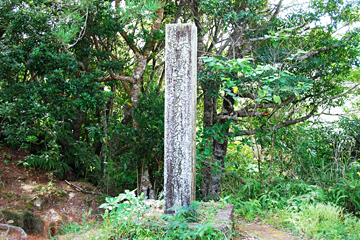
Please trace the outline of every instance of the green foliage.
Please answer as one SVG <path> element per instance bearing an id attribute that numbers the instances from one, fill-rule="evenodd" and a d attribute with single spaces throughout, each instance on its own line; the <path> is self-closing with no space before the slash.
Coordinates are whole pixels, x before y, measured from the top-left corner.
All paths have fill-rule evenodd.
<path id="1" fill-rule="evenodd" d="M 208 84 L 207 88 L 210 89 L 210 96 L 215 97 L 219 97 L 219 86 L 228 95 L 232 97 L 235 101 L 234 106 L 237 107 L 244 96 L 253 96 L 255 103 L 269 103 L 273 102 L 280 105 L 282 101 L 293 97 L 299 100 L 305 97 L 305 93 L 312 87 L 312 80 L 308 78 L 296 75 L 286 70 L 282 72 L 279 68 L 268 65 L 264 65 L 260 64 L 256 65 L 250 62 L 254 59 L 237 59 L 227 60 L 219 58 L 209 57 L 205 57 L 203 60 L 208 69 L 199 75 L 200 81 L 204 84 Z M 209 82 L 208 75 L 212 76 L 211 77 Z M 217 88 L 215 83 L 217 83 Z"/>
<path id="2" fill-rule="evenodd" d="M 75 222 L 70 222 L 68 223 L 63 225 L 59 227 L 59 234 L 62 235 L 73 233 L 77 233 L 81 231 L 81 227 L 79 223 Z"/>
<path id="3" fill-rule="evenodd" d="M 234 136 L 254 136 L 236 139 L 242 141 L 246 139 L 256 161 L 249 161 L 241 171 L 251 170 L 251 174 L 258 172 L 263 192 L 269 191 L 267 182 L 272 176 L 297 174 L 298 169 L 291 168 L 292 161 L 288 161 L 291 154 L 291 148 L 287 148 L 287 153 L 277 154 L 278 150 L 285 151 L 286 146 L 277 145 L 286 134 L 279 134 L 279 129 L 304 121 L 317 114 L 320 108 L 325 109 L 329 106 L 340 106 L 344 101 L 344 93 L 348 88 L 344 82 L 344 78 L 352 81 L 347 76 L 359 64 L 358 57 L 359 39 L 358 28 L 349 29 L 345 34 L 335 34 L 342 26 L 357 22 L 359 4 L 354 2 L 354 8 L 350 9 L 351 3 L 345 1 L 304 3 L 301 7 L 287 6 L 287 13 L 279 17 L 284 7 L 267 8 L 268 2 L 254 1 L 211 1 L 203 0 L 200 5 L 209 22 L 200 34 L 203 39 L 210 39 L 205 48 L 204 56 L 217 56 L 215 57 L 204 57 L 205 68 L 198 75 L 204 95 L 204 115 L 207 119 L 207 125 L 228 124 L 226 120 L 233 120 L 226 134 L 230 135 L 234 131 Z M 300 153 L 298 163 L 308 167 L 321 163 L 314 157 L 302 163 Z M 341 171 L 333 171 L 336 161 L 329 164 L 324 164 L 322 170 L 326 169 L 326 175 Z M 320 176 L 320 168 L 302 172 L 314 178 Z M 230 33 L 230 38 L 221 38 L 217 31 Z M 324 17 L 330 17 L 332 21 L 324 23 Z M 274 14 L 267 14 L 268 9 L 273 9 Z M 234 125 L 243 130 L 237 131 L 233 130 Z M 223 165 L 224 156 L 217 159 Z M 214 163 L 209 160 L 204 164 L 209 166 Z M 214 152 L 218 142 L 213 140 Z M 333 6 L 340 6 L 335 10 Z M 228 48 L 224 47 L 229 42 Z"/>
<path id="4" fill-rule="evenodd" d="M 174 215 L 176 219 L 180 221 L 191 222 L 196 222 L 200 215 L 198 212 L 199 207 L 199 203 L 195 202 L 192 202 L 189 206 L 177 207 L 176 207 L 172 210 L 175 210 L 175 214 Z"/>
<path id="5" fill-rule="evenodd" d="M 197 145 L 196 152 L 196 168 L 199 173 L 203 170 L 202 169 L 210 167 L 213 174 L 221 174 L 221 166 L 219 162 L 213 161 L 214 157 L 213 150 L 213 145 L 210 139 L 217 139 L 222 143 L 228 138 L 226 131 L 230 124 L 230 120 L 227 124 L 220 125 L 216 124 L 212 127 L 207 128 L 199 127 L 196 138 Z M 199 196 L 201 187 L 202 175 L 197 173 L 196 178 L 197 192 L 197 196 Z M 209 159 L 213 159 L 210 162 Z"/>
<path id="6" fill-rule="evenodd" d="M 108 211 L 112 211 L 113 210 L 118 213 L 122 213 L 127 212 L 130 207 L 130 211 L 131 210 L 128 214 L 130 215 L 128 219 L 131 220 L 133 214 L 136 214 L 137 221 L 148 209 L 148 207 L 143 201 L 145 198 L 143 194 L 138 197 L 136 197 L 135 190 L 132 191 L 126 190 L 125 193 L 121 194 L 114 198 L 108 197 L 104 200 L 107 202 L 99 206 L 99 208 L 104 208 L 108 210 Z"/>
<path id="7" fill-rule="evenodd" d="M 92 178 L 95 181 L 100 178 L 99 173 L 102 167 L 98 156 L 93 154 L 92 150 L 88 144 L 84 142 L 76 141 L 71 137 L 71 133 L 67 128 L 65 123 L 58 122 L 51 126 L 45 124 L 41 126 L 41 130 L 45 133 L 43 140 L 34 144 L 42 145 L 45 148 L 36 152 L 36 154 L 32 154 L 26 157 L 24 161 L 20 161 L 19 164 L 23 164 L 24 166 L 39 167 L 48 171 L 55 171 L 59 177 L 64 177 L 65 174 L 71 170 L 75 172 L 80 176 Z"/>
<path id="8" fill-rule="evenodd" d="M 356 133 L 359 121 L 356 117 L 352 119 L 342 119 L 329 125 L 322 124 L 306 125 L 300 125 L 292 129 L 283 129 L 278 132 L 279 136 L 288 136 L 289 138 L 282 137 L 275 143 L 278 150 L 276 157 L 282 159 L 284 165 L 280 166 L 283 174 L 289 176 L 293 175 L 305 179 L 310 179 L 318 184 L 325 185 L 331 184 L 341 179 L 347 179 L 352 180 L 359 179 L 358 151 L 358 137 Z M 284 157 L 285 154 L 289 157 Z M 291 155 L 286 154 L 291 153 Z"/>
<path id="9" fill-rule="evenodd" d="M 200 6 L 201 10 L 206 14 L 211 16 L 219 21 L 221 25 L 225 25 L 226 27 L 230 27 L 230 23 L 234 23 L 241 24 L 241 21 L 245 18 L 251 21 L 258 21 L 260 25 L 262 22 L 266 20 L 265 18 L 256 12 L 256 10 L 260 10 L 266 8 L 266 2 L 257 0 L 247 1 L 245 2 L 252 8 L 246 9 L 240 8 L 241 1 L 223 0 L 212 1 L 210 0 L 200 0 Z M 224 32 L 228 29 L 226 28 L 223 30 Z"/>
<path id="10" fill-rule="evenodd" d="M 357 221 L 345 213 L 360 214 L 360 166 L 359 162 L 360 140 L 360 123 L 357 117 L 343 119 L 330 125 L 307 123 L 290 127 L 285 127 L 305 120 L 318 113 L 319 109 L 342 105 L 346 99 L 342 93 L 348 89 L 348 82 L 359 82 L 359 56 L 360 28 L 353 27 L 342 34 L 336 34 L 340 29 L 359 21 L 359 1 L 312 1 L 298 9 L 287 6 L 287 14 L 280 13 L 268 1 L 252 0 L 241 1 L 219 0 L 183 1 L 133 0 L 117 2 L 95 0 L 63 1 L 29 1 L 7 0 L 0 3 L 0 143 L 13 148 L 24 148 L 31 154 L 19 163 L 26 167 L 45 169 L 65 178 L 71 171 L 77 176 L 97 183 L 108 192 L 116 193 L 137 187 L 142 173 L 148 168 L 156 196 L 163 189 L 164 95 L 162 87 L 164 72 L 164 23 L 183 22 L 195 22 L 199 28 L 199 51 L 204 57 L 204 70 L 198 73 L 199 85 L 205 96 L 212 99 L 213 122 L 205 128 L 200 125 L 204 122 L 199 113 L 197 139 L 197 189 L 200 191 L 201 173 L 209 167 L 211 174 L 222 176 L 223 194 L 231 194 L 238 213 L 249 219 L 268 214 L 279 217 L 281 223 L 305 232 L 304 222 L 315 227 L 307 232 L 317 238 L 351 238 L 349 225 L 358 230 Z M 223 237 L 208 222 L 192 230 L 188 226 L 188 221 L 198 221 L 197 206 L 193 205 L 179 209 L 175 217 L 167 216 L 168 227 L 139 221 L 146 211 L 142 196 L 136 197 L 134 192 L 128 192 L 115 198 L 106 199 L 104 221 L 105 238 L 118 237 L 140 238 L 197 239 Z M 130 78 L 138 69 L 139 56 L 148 50 L 150 46 L 154 46 L 145 62 L 144 71 L 135 82 L 118 80 L 122 77 Z M 161 7 L 165 7 L 161 27 L 153 31 L 158 19 Z M 229 144 L 220 157 L 215 146 Z M 138 87 L 141 92 L 139 101 L 134 101 L 132 94 Z M 69 226 L 70 231 L 79 231 L 78 226 Z M 284 221 L 293 213 L 294 222 Z M 199 107 L 206 106 L 199 97 Z M 3 155 L 6 164 L 10 156 Z M 44 191 L 52 191 L 52 186 L 48 186 Z M 334 217 L 327 218 L 325 212 Z"/>
<path id="11" fill-rule="evenodd" d="M 164 3 L 157 0 L 146 0 L 141 4 L 138 3 L 140 2 L 133 0 L 129 0 L 131 1 L 126 1 L 125 5 L 123 8 L 119 8 L 119 13 L 121 16 L 122 20 L 128 22 L 132 22 L 132 20 L 130 19 L 139 18 L 144 20 L 148 19 L 152 19 L 155 17 L 154 14 L 158 9 L 164 5 Z"/>
<path id="12" fill-rule="evenodd" d="M 145 214 L 149 213 L 149 206 L 144 203 L 144 196 L 143 194 L 138 197 L 135 194 L 135 190 L 131 191 L 126 190 L 124 193 L 114 198 L 106 198 L 106 202 L 99 207 L 107 209 L 103 215 L 104 221 L 100 233 L 99 238 L 111 239 L 115 237 L 126 238 L 132 238 L 136 236 L 137 239 L 145 239 L 149 238 L 154 239 L 217 239 L 219 238 L 226 239 L 225 235 L 213 227 L 211 223 L 207 222 L 200 224 L 195 227 L 190 227 L 189 224 L 199 219 L 200 214 L 198 210 L 200 204 L 195 202 L 188 206 L 177 208 L 175 216 L 169 215 L 165 215 L 158 218 L 150 218 Z"/>
<path id="13" fill-rule="evenodd" d="M 109 124 L 107 129 L 108 139 L 114 139 L 110 144 L 111 150 L 107 154 L 108 160 L 106 166 L 107 175 L 102 180 L 102 186 L 107 187 L 111 193 L 116 194 L 123 191 L 127 188 L 137 188 L 137 174 L 143 171 L 142 167 L 147 164 L 150 173 L 155 179 L 155 190 L 157 194 L 162 187 L 163 171 L 162 173 L 164 144 L 164 93 L 157 88 L 145 95 L 141 95 L 138 103 L 138 107 L 134 109 L 134 116 L 137 120 L 138 127 L 136 128 L 129 124 L 125 125 L 121 123 L 122 115 L 115 115 L 109 119 Z M 94 136 L 97 132 L 101 140 L 104 135 L 100 128 L 92 128 L 90 132 Z M 127 100 L 120 99 L 127 105 L 132 104 Z M 123 147 L 129 150 L 119 153 Z"/>
<path id="14" fill-rule="evenodd" d="M 134 109 L 134 116 L 139 124 L 139 128 L 133 130 L 131 139 L 133 139 L 136 146 L 134 150 L 136 151 L 137 155 L 149 154 L 149 150 L 151 150 L 150 156 L 158 155 L 160 157 L 162 154 L 164 147 L 164 142 L 163 138 L 164 134 L 164 105 L 165 97 L 163 92 L 159 92 L 159 88 L 157 90 L 150 93 L 146 96 L 140 96 L 139 107 Z"/>
<path id="15" fill-rule="evenodd" d="M 74 36 L 83 23 L 80 18 L 83 10 L 89 7 L 89 2 L 81 7 L 62 2 L 43 2 L 43 1 L 23 3 L 15 1 L 9 1 L 10 8 L 17 8 L 18 12 L 5 9 L 8 23 L 4 25 L 6 34 L 1 36 L 0 75 L 1 80 L 0 95 L 1 142 L 14 148 L 25 148 L 33 154 L 27 158 L 25 162 L 20 162 L 25 166 L 40 167 L 46 170 L 56 170 L 61 178 L 70 170 L 74 171 L 78 176 L 91 177 L 95 181 L 102 177 L 98 174 L 102 169 L 99 157 L 94 155 L 97 143 L 93 139 L 89 139 L 83 128 L 85 124 L 89 125 L 94 124 L 99 120 L 95 113 L 107 100 L 113 93 L 101 90 L 101 84 L 96 81 L 102 74 L 96 71 L 86 74 L 80 70 L 78 59 L 82 54 L 79 50 L 76 54 L 63 49 L 62 44 L 75 40 Z M 64 27 L 62 31 L 67 34 L 59 43 L 56 38 L 58 29 Z M 61 22 L 64 26 L 57 25 L 62 17 L 70 22 Z M 63 10 L 60 15 L 53 12 L 54 8 Z M 84 121 L 79 125 L 73 124 L 80 121 Z"/>

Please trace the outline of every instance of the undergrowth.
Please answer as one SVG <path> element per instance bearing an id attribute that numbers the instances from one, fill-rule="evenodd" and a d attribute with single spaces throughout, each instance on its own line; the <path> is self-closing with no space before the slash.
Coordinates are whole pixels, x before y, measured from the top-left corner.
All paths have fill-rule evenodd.
<path id="1" fill-rule="evenodd" d="M 278 228 L 295 232 L 299 235 L 305 235 L 313 239 L 360 239 L 360 219 L 355 215 L 359 213 L 353 211 L 358 209 L 358 198 L 356 201 L 358 183 L 347 181 L 339 182 L 332 187 L 322 188 L 316 185 L 312 185 L 301 181 L 293 182 L 282 179 L 279 179 L 271 183 L 268 194 L 261 191 L 261 185 L 259 181 L 253 180 L 244 185 L 234 194 L 230 196 L 229 200 L 235 207 L 235 213 L 249 221 L 259 218 L 264 222 L 268 223 Z M 346 188 L 342 188 L 344 182 L 352 187 Z"/>
<path id="2" fill-rule="evenodd" d="M 176 211 L 174 215 L 167 215 L 155 216 L 150 214 L 150 207 L 146 204 L 144 195 L 136 196 L 135 191 L 130 191 L 126 190 L 125 193 L 113 198 L 109 197 L 105 199 L 107 201 L 99 207 L 106 209 L 102 215 L 103 221 L 97 225 L 98 229 L 95 234 L 92 235 L 93 239 L 190 239 L 198 240 L 203 239 L 227 239 L 226 235 L 214 226 L 212 221 L 215 217 L 216 210 L 224 206 L 226 202 L 215 206 L 214 203 L 209 203 L 204 207 L 202 203 L 194 202 L 189 206 L 181 207 L 174 209 Z M 89 225 L 84 219 L 82 224 L 68 224 L 63 227 L 61 234 L 75 233 L 78 235 L 89 230 Z"/>

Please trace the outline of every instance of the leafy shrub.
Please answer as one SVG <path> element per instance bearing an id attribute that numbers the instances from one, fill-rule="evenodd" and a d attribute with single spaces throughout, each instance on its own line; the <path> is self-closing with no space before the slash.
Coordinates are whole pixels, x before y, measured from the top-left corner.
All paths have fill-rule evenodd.
<path id="1" fill-rule="evenodd" d="M 141 94 L 138 107 L 134 109 L 134 115 L 139 126 L 135 129 L 132 124 L 125 125 L 121 123 L 122 115 L 115 115 L 108 119 L 108 129 L 109 149 L 106 153 L 107 155 L 106 176 L 102 176 L 101 187 L 107 188 L 114 195 L 127 189 L 133 189 L 137 187 L 137 180 L 144 170 L 144 166 L 148 167 L 150 177 L 156 195 L 163 189 L 163 169 L 164 135 L 164 93 L 157 87 L 153 92 L 149 92 L 146 96 Z M 100 126 L 92 131 L 101 133 L 102 130 Z M 123 100 L 126 105 L 130 104 L 127 100 Z M 127 148 L 123 152 L 121 148 Z"/>
<path id="2" fill-rule="evenodd" d="M 360 182 L 357 180 L 349 181 L 351 180 L 341 179 L 336 183 L 332 186 L 327 189 L 326 192 L 326 200 L 335 204 L 343 207 L 346 211 L 354 213 L 358 215 L 360 215 Z"/>

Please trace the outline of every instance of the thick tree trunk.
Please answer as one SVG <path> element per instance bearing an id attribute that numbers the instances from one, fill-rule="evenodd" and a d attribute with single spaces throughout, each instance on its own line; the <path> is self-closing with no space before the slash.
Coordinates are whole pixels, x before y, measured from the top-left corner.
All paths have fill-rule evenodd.
<path id="1" fill-rule="evenodd" d="M 164 11 L 164 7 L 162 6 L 156 11 L 149 37 L 146 41 L 145 45 L 142 49 L 138 48 L 130 38 L 126 31 L 119 32 L 127 43 L 130 48 L 136 56 L 136 66 L 134 71 L 131 77 L 127 76 L 125 77 L 123 73 L 118 76 L 111 72 L 110 73 L 110 80 L 120 80 L 125 88 L 126 92 L 131 100 L 131 111 L 133 127 L 135 129 L 139 129 L 139 125 L 136 118 L 134 116 L 134 108 L 139 107 L 139 101 L 141 90 L 141 85 L 143 76 L 145 72 L 146 67 L 150 58 L 156 42 L 155 38 L 154 33 L 160 29 L 162 23 Z M 150 198 L 154 198 L 153 193 L 148 189 L 153 189 L 150 181 L 150 177 L 147 164 L 145 164 L 143 173 L 144 175 L 141 179 L 140 183 L 139 189 L 143 192 Z M 127 124 L 130 119 L 126 113 L 122 122 Z M 120 7 L 120 1 L 116 0 L 115 3 L 115 7 L 118 8 Z M 165 0 L 159 0 L 163 2 L 165 6 Z M 97 42 L 96 36 L 93 41 Z M 128 87 L 128 83 L 130 84 L 131 88 Z M 115 56 L 114 59 L 118 59 Z"/>
<path id="2" fill-rule="evenodd" d="M 215 156 L 205 163 L 205 167 L 203 170 L 202 186 L 201 187 L 202 192 L 201 194 L 204 199 L 209 199 L 218 200 L 220 196 L 221 192 L 221 183 L 222 175 L 225 164 L 224 160 L 227 152 L 227 148 L 228 144 L 227 134 L 229 131 L 229 126 L 225 127 L 226 120 L 221 118 L 218 122 L 220 127 L 225 128 L 221 131 L 226 134 L 224 134 L 225 138 L 212 139 L 213 143 L 213 155 Z M 226 95 L 223 103 L 222 114 L 226 115 L 230 115 L 234 110 L 233 108 L 234 100 L 231 96 Z M 211 106 L 214 112 L 214 104 L 216 104 L 216 99 L 213 99 L 212 106 Z M 211 112 L 209 105 L 207 111 Z M 215 116 L 211 117 L 215 120 L 214 117 Z M 207 123 L 211 123 L 208 120 Z M 205 118 L 204 121 L 205 124 Z"/>
<path id="3" fill-rule="evenodd" d="M 210 199 L 219 194 L 212 191 L 214 190 L 213 186 L 219 183 L 218 175 L 213 175 L 213 167 L 215 159 L 211 158 L 212 159 L 205 159 L 201 174 L 202 174 L 201 191 L 201 197 L 204 199 Z M 216 116 L 217 114 L 216 109 L 216 105 L 217 99 L 212 98 L 208 93 L 208 88 L 205 83 L 201 85 L 203 91 L 204 99 L 204 105 L 203 112 L 204 110 L 203 123 L 203 127 L 204 129 L 213 127 L 216 120 Z M 194 0 L 191 6 L 195 19 L 195 23 L 198 29 L 198 50 L 197 54 L 198 60 L 198 72 L 203 71 L 204 69 L 204 64 L 201 58 L 205 51 L 205 46 L 203 40 L 203 34 L 201 30 L 202 27 L 200 21 L 198 9 L 199 2 Z M 212 144 L 213 139 L 208 139 L 208 144 Z M 220 189 L 220 187 L 215 187 L 215 189 Z"/>
<path id="4" fill-rule="evenodd" d="M 202 171 L 201 194 L 202 199 L 214 198 L 211 196 L 218 195 L 217 193 L 214 193 L 212 186 L 217 183 L 221 180 L 216 178 L 218 177 L 212 174 L 213 170 L 214 160 L 216 160 L 212 158 L 210 159 L 206 159 L 203 164 L 204 164 Z M 203 125 L 204 129 L 213 127 L 214 123 L 214 100 L 216 100 L 212 98 L 207 94 L 207 90 L 205 86 L 202 86 L 204 93 L 204 108 Z M 208 139 L 208 144 L 212 144 L 213 139 Z"/>
<path id="5" fill-rule="evenodd" d="M 201 198 L 218 200 L 221 193 L 221 182 L 223 170 L 225 165 L 224 160 L 226 156 L 228 143 L 227 134 L 228 136 L 229 126 L 222 130 L 225 137 L 221 139 L 208 139 L 212 141 L 213 151 L 213 158 L 207 160 L 204 164 L 205 166 L 202 171 L 203 177 L 201 187 Z M 226 123 L 226 119 L 217 119 L 217 99 L 207 96 L 207 90 L 205 84 L 203 84 L 204 96 L 204 128 L 209 127 L 213 127 L 217 121 L 220 127 Z M 232 36 L 233 42 L 231 42 L 227 56 L 229 58 L 235 58 L 239 57 L 239 52 L 235 47 L 236 43 L 242 39 L 243 31 L 240 25 L 234 29 Z M 234 100 L 231 96 L 225 95 L 225 99 L 223 101 L 222 110 L 221 114 L 230 116 L 233 111 Z"/>
<path id="6" fill-rule="evenodd" d="M 137 130 L 139 126 L 137 120 L 134 116 L 134 107 L 138 107 L 138 104 L 141 91 L 141 82 L 152 50 L 153 50 L 155 42 L 152 40 L 146 43 L 148 47 L 145 51 L 140 52 L 137 48 L 133 47 L 134 52 L 137 56 L 137 64 L 135 69 L 132 75 L 131 94 L 131 99 L 133 110 L 132 112 L 133 126 Z M 148 169 L 149 168 L 147 164 L 142 168 L 145 169 L 141 178 L 140 185 L 141 192 L 145 194 L 148 198 L 153 199 L 155 198 L 152 184 L 150 180 L 150 177 Z M 153 23 L 153 28 L 152 26 L 151 32 L 157 31 L 160 28 L 163 17 L 164 7 L 160 7 L 156 12 L 156 17 Z"/>

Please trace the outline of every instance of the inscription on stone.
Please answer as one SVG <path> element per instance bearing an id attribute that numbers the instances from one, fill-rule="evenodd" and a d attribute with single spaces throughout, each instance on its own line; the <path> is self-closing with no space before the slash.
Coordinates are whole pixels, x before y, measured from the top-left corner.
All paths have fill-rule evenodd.
<path id="1" fill-rule="evenodd" d="M 174 207 L 189 205 L 195 198 L 195 159 L 196 137 L 196 93 L 197 85 L 196 81 L 197 69 L 197 28 L 192 24 L 168 24 L 166 27 L 165 64 L 165 142 L 164 165 L 164 183 L 165 213 L 174 213 Z"/>

